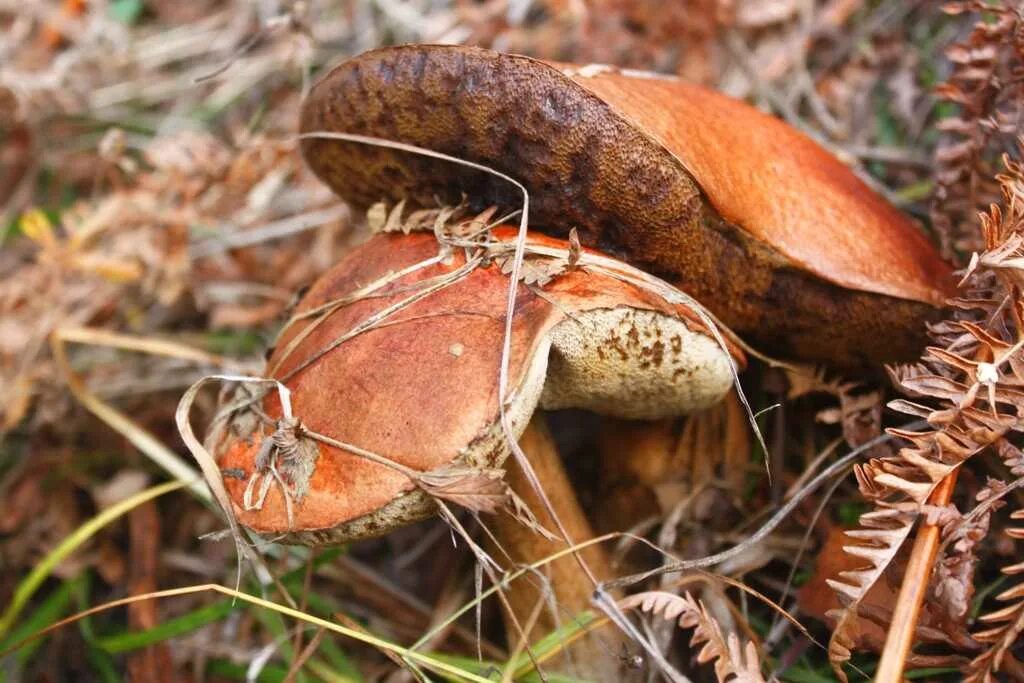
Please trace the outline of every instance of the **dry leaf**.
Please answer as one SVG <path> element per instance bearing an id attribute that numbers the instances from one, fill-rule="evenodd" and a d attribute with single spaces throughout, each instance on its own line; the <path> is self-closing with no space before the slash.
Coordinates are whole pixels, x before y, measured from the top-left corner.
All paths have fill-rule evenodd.
<path id="1" fill-rule="evenodd" d="M 477 469 L 463 466 L 453 465 L 420 474 L 417 479 L 417 484 L 429 495 L 446 500 L 476 512 L 495 513 L 511 503 L 511 492 L 503 478 L 503 471 L 492 469 Z"/>
<path id="2" fill-rule="evenodd" d="M 565 273 L 568 267 L 568 263 L 565 259 L 528 256 L 523 259 L 520 271 L 520 280 L 523 284 L 543 287 L 550 283 L 553 279 Z M 509 256 L 499 260 L 502 274 L 511 275 L 514 265 L 514 257 Z"/>

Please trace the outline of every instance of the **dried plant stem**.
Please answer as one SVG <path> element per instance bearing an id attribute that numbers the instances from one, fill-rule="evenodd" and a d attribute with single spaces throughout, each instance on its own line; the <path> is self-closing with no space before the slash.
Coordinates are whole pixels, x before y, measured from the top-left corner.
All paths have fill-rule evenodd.
<path id="1" fill-rule="evenodd" d="M 903 680 L 902 676 L 906 660 L 911 648 L 921 608 L 938 549 L 940 537 L 940 527 L 922 519 L 906 569 L 898 598 L 892 615 L 892 625 L 888 634 L 875 680 L 879 683 L 898 683 Z M 951 499 L 959 470 L 955 469 L 938 484 L 928 499 L 928 505 L 945 506 Z"/>
<path id="2" fill-rule="evenodd" d="M 198 472 L 186 463 L 152 434 L 120 411 L 96 397 L 88 388 L 85 382 L 72 368 L 67 355 L 66 342 L 88 340 L 80 331 L 58 328 L 50 337 L 51 352 L 73 396 L 88 410 L 110 427 L 122 435 L 156 464 L 177 480 L 183 482 L 193 494 L 206 502 L 212 501 L 209 490 L 203 484 Z M 144 350 L 138 346 L 133 350 Z"/>
<path id="3" fill-rule="evenodd" d="M 218 584 L 200 584 L 145 593 L 110 601 L 74 614 L 40 630 L 0 652 L 2 657 L 45 635 L 89 616 L 122 606 L 149 600 L 208 592 L 215 592 L 238 600 L 326 630 L 366 644 L 381 650 L 399 654 L 427 668 L 450 675 L 454 680 L 464 680 L 479 683 L 490 683 L 490 680 L 472 672 L 461 669 L 440 659 L 408 649 L 362 630 L 349 628 L 293 608 Z"/>
<path id="4" fill-rule="evenodd" d="M 713 566 L 721 563 L 746 551 L 752 546 L 767 537 L 802 501 L 822 484 L 838 474 L 846 472 L 858 459 L 862 459 L 875 446 L 892 440 L 892 435 L 885 434 L 862 444 L 829 466 L 796 492 L 792 496 L 778 511 L 753 534 L 744 541 L 721 552 L 699 558 L 673 561 L 655 569 L 618 578 L 604 583 L 601 588 L 607 589 L 620 588 L 640 583 L 652 577 L 674 572 L 679 572 Z M 926 421 L 920 420 L 903 426 L 907 430 L 915 430 L 927 425 Z"/>

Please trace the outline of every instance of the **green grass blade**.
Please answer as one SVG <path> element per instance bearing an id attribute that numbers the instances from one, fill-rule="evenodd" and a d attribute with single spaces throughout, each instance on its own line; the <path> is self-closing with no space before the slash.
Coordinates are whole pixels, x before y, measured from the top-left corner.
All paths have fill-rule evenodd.
<path id="1" fill-rule="evenodd" d="M 96 642 L 99 647 L 109 654 L 118 654 L 146 647 L 162 641 L 189 633 L 221 619 L 236 609 L 242 608 L 244 604 L 227 600 L 223 600 L 197 609 L 182 616 L 166 620 L 157 626 L 147 630 L 126 632 L 99 638 Z"/>
<path id="2" fill-rule="evenodd" d="M 105 683 L 120 683 L 122 678 L 113 659 L 109 654 L 98 647 L 91 617 L 85 617 L 78 622 L 79 631 L 87 646 L 86 651 L 86 657 L 97 680 L 101 680 Z M 76 585 L 74 592 L 79 609 L 88 608 L 90 600 L 91 575 L 87 572 L 82 572 L 85 580 Z"/>
<path id="3" fill-rule="evenodd" d="M 85 575 L 83 574 L 72 579 L 66 580 L 48 595 L 43 600 L 35 610 L 26 618 L 5 638 L 0 641 L 0 651 L 6 650 L 15 643 L 19 642 L 34 633 L 52 624 L 65 614 L 74 594 L 77 584 L 85 581 Z M 19 663 L 25 663 L 44 641 L 38 640 L 25 646 L 18 654 Z"/>
<path id="4" fill-rule="evenodd" d="M 152 487 L 117 503 L 106 509 L 87 521 L 66 538 L 34 567 L 27 577 L 18 584 L 11 601 L 0 618 L 0 639 L 4 638 L 25 606 L 40 586 L 51 573 L 54 568 L 105 526 L 136 507 L 163 494 L 183 488 L 184 482 L 174 481 Z"/>

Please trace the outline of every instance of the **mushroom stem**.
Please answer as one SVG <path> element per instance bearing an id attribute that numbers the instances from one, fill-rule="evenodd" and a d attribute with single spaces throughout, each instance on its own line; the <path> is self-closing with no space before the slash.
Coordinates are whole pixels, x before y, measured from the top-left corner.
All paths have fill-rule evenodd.
<path id="1" fill-rule="evenodd" d="M 714 479 L 728 481 L 730 490 L 740 490 L 747 474 L 750 454 L 750 438 L 747 429 L 747 417 L 734 389 L 722 402 L 708 409 L 680 418 L 651 421 L 603 419 L 598 441 L 601 506 L 594 519 L 597 530 L 602 533 L 629 530 L 653 517 L 660 518 L 668 514 L 679 501 Z"/>
<path id="2" fill-rule="evenodd" d="M 539 570 L 545 578 L 528 572 L 511 584 L 507 595 L 509 606 L 533 643 L 557 628 L 566 626 L 575 616 L 591 607 L 590 599 L 592 588 L 573 555 L 565 555 L 547 563 Z M 520 445 L 528 457 L 555 511 L 569 535 L 577 544 L 595 536 L 565 471 L 543 414 L 539 412 L 534 415 L 520 438 Z M 574 668 L 570 673 L 595 681 L 628 681 L 628 672 L 622 671 L 621 649 L 624 637 L 608 625 L 588 633 L 568 648 Z M 487 522 L 493 537 L 490 541 L 492 554 L 498 560 L 510 560 L 517 565 L 530 565 L 565 549 L 564 541 L 548 539 L 508 515 L 502 514 Z M 539 522 L 550 530 L 556 527 L 520 467 L 510 458 L 506 463 L 506 481 L 535 514 Z M 592 545 L 578 551 L 598 580 L 608 579 L 612 573 L 605 551 L 598 545 Z M 509 614 L 504 614 L 508 634 L 515 634 Z M 554 596 L 543 591 L 545 582 Z M 540 600 L 546 603 L 536 613 Z"/>

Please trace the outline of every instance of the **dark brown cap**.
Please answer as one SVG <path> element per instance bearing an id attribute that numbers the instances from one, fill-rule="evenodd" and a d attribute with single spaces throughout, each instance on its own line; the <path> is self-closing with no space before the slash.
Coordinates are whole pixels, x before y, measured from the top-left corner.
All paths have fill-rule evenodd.
<path id="1" fill-rule="evenodd" d="M 302 132 L 335 131 L 373 136 L 420 146 L 492 167 L 521 181 L 531 193 L 531 228 L 561 235 L 578 226 L 582 241 L 665 278 L 704 303 L 728 325 L 768 351 L 787 357 L 851 366 L 913 357 L 923 341 L 924 321 L 933 317 L 953 286 L 950 268 L 918 229 L 813 141 L 784 123 L 745 104 L 674 79 L 606 68 L 557 65 L 475 48 L 448 46 L 404 46 L 371 51 L 340 64 L 314 87 L 302 110 Z M 302 147 L 310 167 L 340 195 L 360 207 L 387 198 L 431 207 L 439 199 L 518 207 L 522 196 L 504 180 L 454 164 L 397 151 L 333 140 L 307 138 Z"/>

